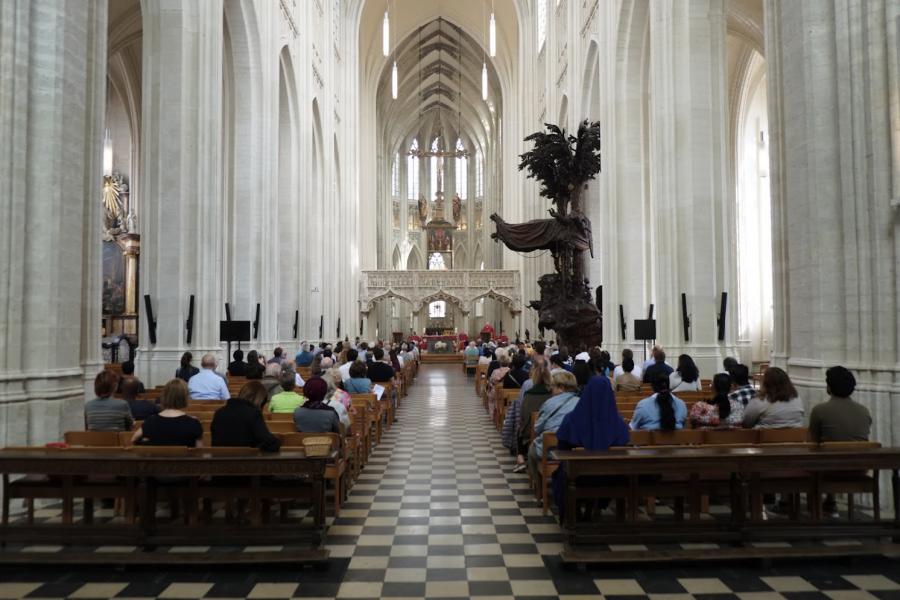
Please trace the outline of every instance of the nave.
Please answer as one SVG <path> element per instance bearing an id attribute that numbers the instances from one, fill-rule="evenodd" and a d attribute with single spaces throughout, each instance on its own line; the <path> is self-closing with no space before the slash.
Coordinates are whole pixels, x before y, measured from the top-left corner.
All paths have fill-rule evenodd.
<path id="1" fill-rule="evenodd" d="M 900 597 L 900 575 L 894 562 L 880 559 L 855 562 L 775 563 L 767 569 L 736 563 L 643 567 L 591 568 L 583 572 L 562 566 L 558 555 L 563 543 L 560 529 L 552 516 L 543 517 L 528 488 L 527 476 L 511 474 L 512 462 L 473 388 L 457 366 L 425 365 L 399 411 L 399 421 L 384 437 L 358 480 L 338 519 L 331 520 L 326 542 L 332 556 L 325 570 L 284 566 L 265 568 L 174 569 L 46 568 L 0 567 L 0 598 L 281 598 L 304 597 L 331 598 L 572 598 L 621 597 L 667 600 L 730 600 L 894 599 Z M 55 547 L 34 546 L 32 552 L 58 551 Z M 54 509 L 41 511 L 38 517 L 53 518 Z"/>

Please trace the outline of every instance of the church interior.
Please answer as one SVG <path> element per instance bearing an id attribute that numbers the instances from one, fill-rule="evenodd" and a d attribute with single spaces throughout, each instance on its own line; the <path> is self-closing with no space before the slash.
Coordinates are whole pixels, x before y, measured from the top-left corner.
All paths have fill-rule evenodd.
<path id="1" fill-rule="evenodd" d="M 548 598 L 628 597 L 661 600 L 887 600 L 900 597 L 900 23 L 900 0 L 11 0 L 0 3 L 0 183 L 0 342 L 0 469 L 3 479 L 0 537 L 0 598 Z"/>

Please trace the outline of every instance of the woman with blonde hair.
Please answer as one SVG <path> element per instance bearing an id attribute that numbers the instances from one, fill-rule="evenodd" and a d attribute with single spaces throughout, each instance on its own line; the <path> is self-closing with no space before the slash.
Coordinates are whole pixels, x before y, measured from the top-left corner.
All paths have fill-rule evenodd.
<path id="1" fill-rule="evenodd" d="M 132 436 L 132 442 L 137 444 L 161 446 L 173 446 L 202 447 L 203 426 L 197 419 L 186 414 L 184 410 L 187 406 L 189 397 L 187 385 L 180 377 L 169 381 L 162 390 L 160 397 L 161 412 L 146 418 Z"/>

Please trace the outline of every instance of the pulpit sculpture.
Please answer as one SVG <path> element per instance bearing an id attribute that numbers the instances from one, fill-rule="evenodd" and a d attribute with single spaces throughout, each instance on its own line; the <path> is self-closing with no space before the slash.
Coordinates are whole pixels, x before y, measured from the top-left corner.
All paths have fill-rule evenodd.
<path id="1" fill-rule="evenodd" d="M 528 305 L 539 312 L 539 328 L 555 330 L 561 344 L 567 346 L 571 352 L 602 344 L 601 312 L 593 301 L 589 282 L 587 278 L 586 252 L 593 253 L 591 224 L 584 211 L 584 194 L 588 183 L 600 170 L 600 123 L 584 121 L 580 124 L 576 138 L 554 124 L 545 124 L 547 132 L 536 132 L 524 139 L 535 143 L 533 149 L 521 155 L 519 170 L 527 169 L 528 177 L 538 180 L 541 185 L 540 194 L 551 201 L 554 207 L 549 209 L 550 218 L 515 224 L 506 223 L 497 213 L 490 216 L 496 225 L 496 232 L 491 236 L 515 251 L 549 250 L 553 256 L 556 273 L 542 275 L 538 281 L 541 292 L 540 300 L 533 301 Z"/>

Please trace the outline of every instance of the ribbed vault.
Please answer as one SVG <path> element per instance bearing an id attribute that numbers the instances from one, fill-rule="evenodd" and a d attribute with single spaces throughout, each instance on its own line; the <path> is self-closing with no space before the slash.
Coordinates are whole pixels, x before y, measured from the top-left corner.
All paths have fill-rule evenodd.
<path id="1" fill-rule="evenodd" d="M 497 134 L 502 102 L 500 84 L 490 59 L 485 59 L 481 45 L 459 27 L 441 16 L 416 29 L 396 46 L 393 56 L 397 62 L 399 75 L 397 100 L 391 98 L 391 62 L 387 62 L 381 74 L 377 90 L 378 131 L 381 139 L 387 142 L 385 151 L 388 156 L 405 151 L 413 137 L 420 137 L 420 145 L 427 143 L 442 130 L 445 144 L 453 144 L 458 136 L 474 150 L 478 148 L 485 152 L 492 146 Z M 489 95 L 487 102 L 481 99 L 482 63 L 487 61 Z"/>

